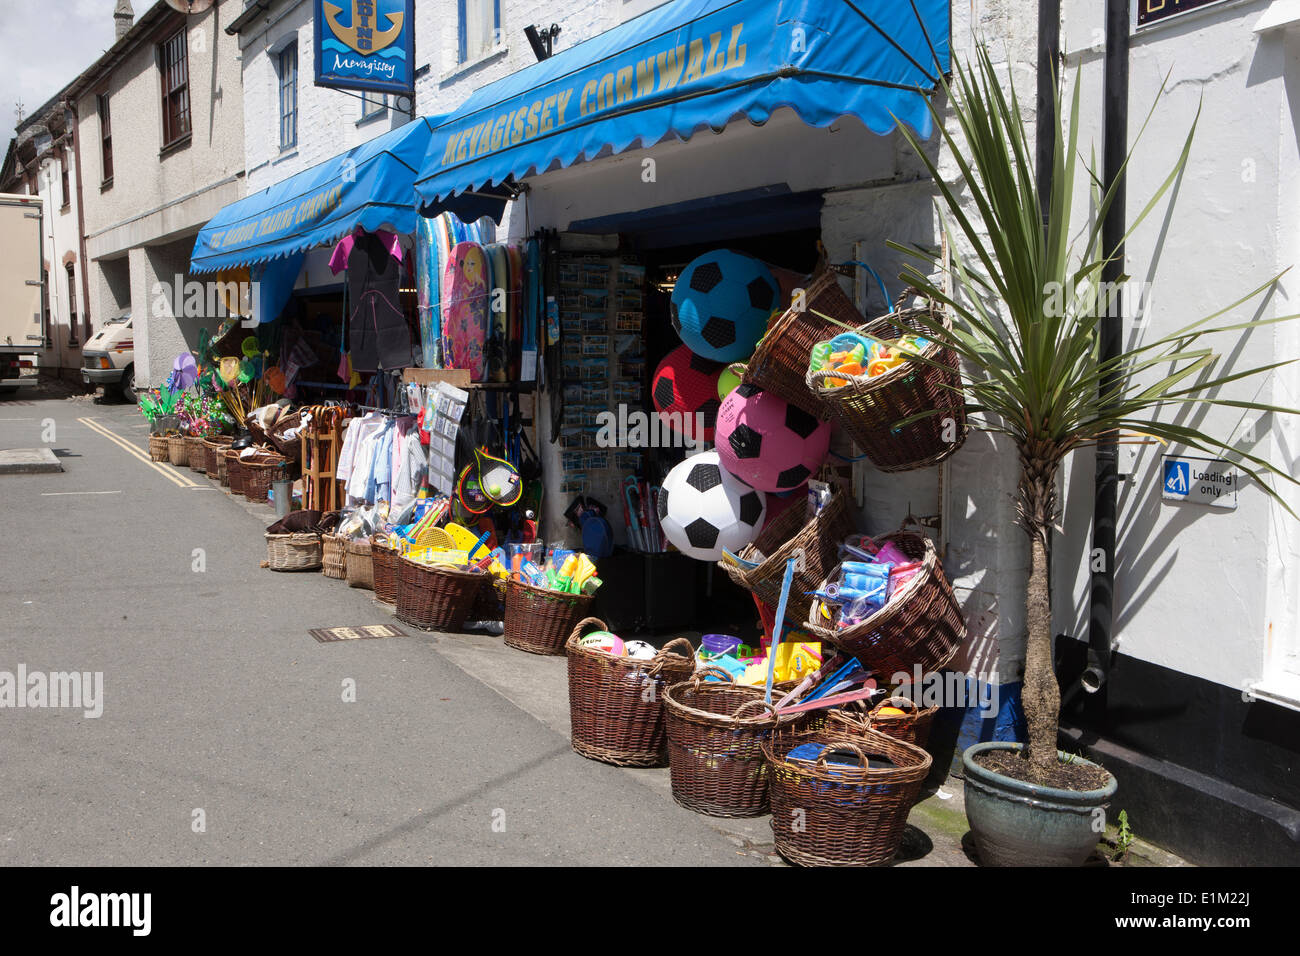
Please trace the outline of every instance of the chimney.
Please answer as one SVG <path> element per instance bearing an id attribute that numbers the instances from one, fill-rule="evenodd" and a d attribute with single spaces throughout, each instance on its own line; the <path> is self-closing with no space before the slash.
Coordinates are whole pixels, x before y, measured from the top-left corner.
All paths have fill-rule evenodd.
<path id="1" fill-rule="evenodd" d="M 113 15 L 115 22 L 116 39 L 120 39 L 131 29 L 134 19 L 134 14 L 129 0 L 117 0 L 116 6 Z"/>

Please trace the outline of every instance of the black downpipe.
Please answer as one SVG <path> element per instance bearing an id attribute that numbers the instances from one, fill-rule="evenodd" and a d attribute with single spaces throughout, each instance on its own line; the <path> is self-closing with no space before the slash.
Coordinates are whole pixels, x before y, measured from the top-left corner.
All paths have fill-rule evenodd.
<path id="1" fill-rule="evenodd" d="M 1087 715 L 1092 723 L 1104 724 L 1106 709 L 1114 624 L 1114 580 L 1118 485 L 1118 450 L 1114 435 L 1103 440 L 1097 447 L 1093 532 L 1089 638 L 1089 666 L 1083 676 Z M 1124 235 L 1126 227 L 1125 185 L 1122 172 L 1128 148 L 1129 53 L 1130 7 L 1128 0 L 1107 0 L 1105 37 L 1103 174 L 1106 189 L 1115 188 L 1115 195 L 1102 226 L 1103 249 L 1108 258 L 1101 277 L 1116 291 L 1124 272 Z M 1099 321 L 1100 357 L 1103 362 L 1121 353 L 1125 303 L 1122 295 L 1114 294 L 1112 306 Z M 1108 375 L 1099 383 L 1102 396 L 1115 386 L 1116 376 Z"/>
<path id="2" fill-rule="evenodd" d="M 1060 34 L 1061 0 L 1040 0 L 1038 10 L 1038 46 L 1036 116 L 1036 184 L 1042 207 L 1041 213 L 1043 224 L 1046 229 L 1050 212 L 1048 200 L 1051 194 L 1055 145 L 1055 128 L 1058 121 L 1056 114 L 1056 94 L 1060 57 Z"/>

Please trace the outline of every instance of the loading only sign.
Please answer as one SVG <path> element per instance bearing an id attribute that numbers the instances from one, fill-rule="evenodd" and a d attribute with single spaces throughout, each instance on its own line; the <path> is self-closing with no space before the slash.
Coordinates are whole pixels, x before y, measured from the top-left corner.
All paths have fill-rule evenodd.
<path id="1" fill-rule="evenodd" d="M 1234 511 L 1237 506 L 1237 494 L 1240 482 L 1240 474 L 1229 461 L 1187 457 L 1162 456 L 1162 497 L 1167 500 L 1189 502 Z"/>

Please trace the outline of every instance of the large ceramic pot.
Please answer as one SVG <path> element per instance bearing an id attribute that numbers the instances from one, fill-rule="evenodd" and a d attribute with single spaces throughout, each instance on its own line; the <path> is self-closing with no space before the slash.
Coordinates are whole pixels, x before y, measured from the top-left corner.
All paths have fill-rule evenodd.
<path id="1" fill-rule="evenodd" d="M 966 814 L 982 864 L 996 866 L 1079 866 L 1087 859 L 1104 834 L 1105 809 L 1118 784 L 1112 774 L 1106 787 L 1088 791 L 1073 791 L 1025 783 L 981 767 L 973 758 L 993 750 L 1021 750 L 1022 744 L 996 741 L 976 744 L 963 751 Z M 1060 758 L 1095 766 L 1091 762 L 1058 751 Z"/>

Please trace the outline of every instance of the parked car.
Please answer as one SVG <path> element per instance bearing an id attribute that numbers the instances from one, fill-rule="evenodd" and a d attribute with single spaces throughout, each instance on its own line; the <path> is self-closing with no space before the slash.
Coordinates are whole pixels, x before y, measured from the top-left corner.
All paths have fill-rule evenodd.
<path id="1" fill-rule="evenodd" d="M 83 366 L 82 370 L 83 380 L 86 384 L 103 387 L 105 396 L 116 391 L 126 402 L 136 402 L 132 323 L 129 311 L 112 319 L 91 338 L 82 348 Z"/>

